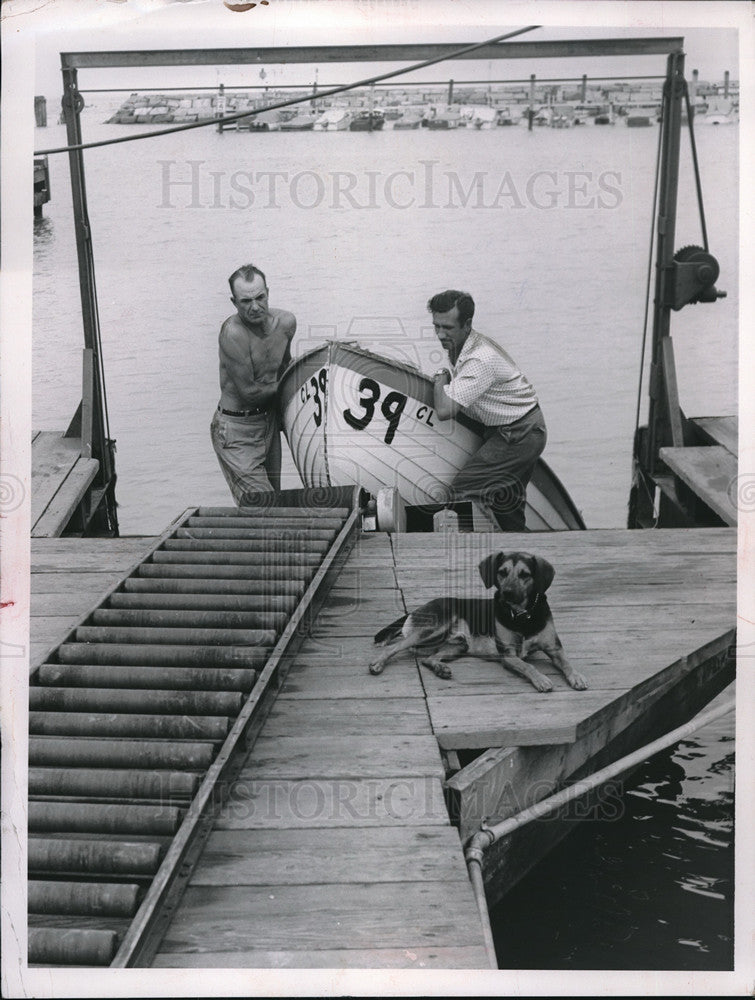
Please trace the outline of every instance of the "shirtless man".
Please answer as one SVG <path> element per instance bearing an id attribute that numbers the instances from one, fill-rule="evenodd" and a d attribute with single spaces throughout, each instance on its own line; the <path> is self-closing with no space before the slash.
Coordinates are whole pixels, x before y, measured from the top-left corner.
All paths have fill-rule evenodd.
<path id="1" fill-rule="evenodd" d="M 280 489 L 281 459 L 280 426 L 277 402 L 278 380 L 291 360 L 290 344 L 296 329 L 296 318 L 291 312 L 269 307 L 266 279 L 262 271 L 250 264 L 240 267 L 229 279 L 231 299 L 238 313 L 225 320 L 219 333 L 219 355 L 220 401 L 211 423 L 211 439 L 222 470 L 237 505 L 242 506 L 248 493 Z"/>

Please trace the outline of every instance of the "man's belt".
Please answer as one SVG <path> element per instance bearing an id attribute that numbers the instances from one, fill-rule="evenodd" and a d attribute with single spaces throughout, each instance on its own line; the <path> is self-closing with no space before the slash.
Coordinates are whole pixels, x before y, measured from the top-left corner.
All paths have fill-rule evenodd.
<path id="1" fill-rule="evenodd" d="M 241 411 L 236 411 L 222 408 L 219 404 L 218 411 L 225 415 L 239 417 L 246 417 L 254 415 L 259 415 L 268 412 L 268 407 L 258 407 L 253 409 Z"/>

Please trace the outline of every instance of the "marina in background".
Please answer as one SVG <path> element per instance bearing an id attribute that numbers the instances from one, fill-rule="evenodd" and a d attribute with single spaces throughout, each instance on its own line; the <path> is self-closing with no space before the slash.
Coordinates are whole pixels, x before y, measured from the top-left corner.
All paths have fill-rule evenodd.
<path id="1" fill-rule="evenodd" d="M 355 119 L 372 107 L 380 111 L 388 128 L 405 128 L 405 122 L 419 116 L 420 125 L 431 128 L 484 128 L 515 124 L 546 126 L 559 128 L 581 125 L 622 123 L 632 125 L 645 118 L 648 124 L 658 122 L 662 103 L 662 78 L 593 80 L 584 75 L 581 79 L 538 81 L 533 75 L 529 81 L 476 83 L 450 81 L 444 86 L 436 84 L 399 84 L 358 89 L 333 97 L 319 97 L 316 83 L 310 91 L 295 87 L 267 87 L 255 84 L 246 89 L 220 87 L 217 92 L 132 92 L 106 121 L 110 124 L 147 124 L 207 121 L 264 109 L 270 104 L 297 99 L 308 100 L 309 112 L 298 112 L 294 107 L 276 112 L 277 120 L 284 124 L 301 114 L 316 116 L 315 121 L 335 121 L 331 113 Z M 716 125 L 738 123 L 739 85 L 726 70 L 723 80 L 712 82 L 698 79 L 694 70 L 690 86 L 696 123 Z M 218 126 L 231 129 L 253 128 L 257 114 Z"/>

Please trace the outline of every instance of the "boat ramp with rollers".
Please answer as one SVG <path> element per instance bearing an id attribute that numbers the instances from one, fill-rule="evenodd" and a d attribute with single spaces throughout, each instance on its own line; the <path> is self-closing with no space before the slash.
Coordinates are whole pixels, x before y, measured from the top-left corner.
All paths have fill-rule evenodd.
<path id="1" fill-rule="evenodd" d="M 29 919 L 30 965 L 485 968 L 489 963 L 462 847 L 485 817 L 504 818 L 690 718 L 733 678 L 737 529 L 443 534 L 364 531 L 358 489 L 283 491 L 269 508 L 191 508 L 157 538 L 33 539 L 29 804 Z M 546 696 L 492 662 L 463 658 L 454 664 L 452 680 L 442 681 L 407 656 L 395 659 L 380 678 L 367 674 L 374 632 L 405 610 L 439 594 L 483 594 L 476 564 L 500 548 L 535 550 L 557 568 L 549 599 L 568 656 L 589 681 L 589 691 L 572 691 L 555 674 L 554 691 Z M 492 847 L 483 865 L 489 902 L 497 901 L 568 829 L 569 823 L 542 821 Z"/>

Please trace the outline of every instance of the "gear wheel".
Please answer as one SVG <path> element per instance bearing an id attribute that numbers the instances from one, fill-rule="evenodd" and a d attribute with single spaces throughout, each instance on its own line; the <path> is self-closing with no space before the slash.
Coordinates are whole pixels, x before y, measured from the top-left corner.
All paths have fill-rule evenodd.
<path id="1" fill-rule="evenodd" d="M 679 249 L 674 255 L 674 260 L 678 262 L 687 262 L 694 261 L 700 253 L 707 256 L 707 252 L 701 247 L 697 245 L 688 245 Z"/>

